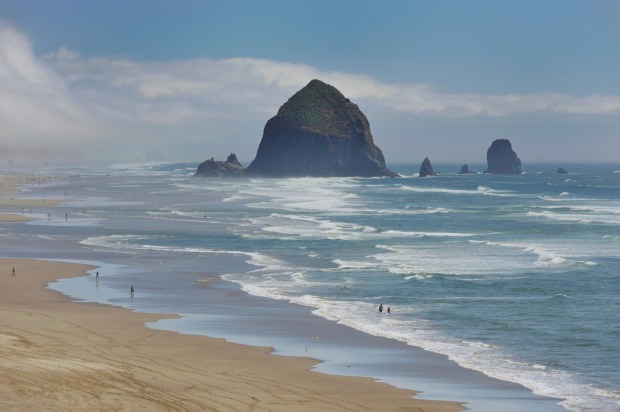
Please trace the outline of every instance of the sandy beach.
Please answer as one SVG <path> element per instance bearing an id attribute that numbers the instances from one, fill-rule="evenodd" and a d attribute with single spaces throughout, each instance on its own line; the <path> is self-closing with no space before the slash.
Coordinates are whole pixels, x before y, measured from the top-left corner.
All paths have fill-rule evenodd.
<path id="1" fill-rule="evenodd" d="M 269 355 L 270 349 L 228 343 L 222 340 L 148 329 L 143 324 L 165 316 L 136 313 L 126 309 L 95 304 L 71 302 L 66 296 L 45 288 L 48 283 L 60 278 L 84 275 L 88 266 L 26 259 L 0 259 L 0 368 L 0 410 L 12 411 L 69 410 L 129 411 L 138 410 L 197 410 L 239 411 L 244 410 L 299 411 L 333 410 L 338 411 L 371 410 L 396 411 L 454 411 L 462 409 L 457 403 L 415 400 L 411 391 L 397 389 L 370 379 L 333 376 L 310 372 L 313 360 Z M 13 266 L 17 273 L 12 276 Z"/>
<path id="2" fill-rule="evenodd" d="M 50 207 L 60 204 L 63 201 L 58 199 L 28 198 L 20 197 L 19 188 L 29 185 L 37 185 L 53 181 L 57 178 L 50 176 L 8 175 L 0 175 L 0 222 L 17 222 L 31 220 L 31 212 L 35 212 L 43 213 Z"/>

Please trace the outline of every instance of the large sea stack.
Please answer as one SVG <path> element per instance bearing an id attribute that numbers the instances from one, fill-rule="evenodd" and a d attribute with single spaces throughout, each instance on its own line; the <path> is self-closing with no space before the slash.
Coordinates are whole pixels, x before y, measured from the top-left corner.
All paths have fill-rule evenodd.
<path id="1" fill-rule="evenodd" d="M 383 153 L 373 142 L 368 120 L 359 108 L 334 87 L 319 80 L 312 80 L 309 84 L 293 95 L 266 124 L 256 157 L 246 170 L 246 174 L 277 177 L 308 176 L 324 177 L 333 176 L 355 176 L 368 177 L 397 175 L 386 168 Z"/>
<path id="2" fill-rule="evenodd" d="M 487 159 L 488 167 L 485 173 L 504 174 L 518 174 L 522 173 L 521 162 L 517 155 L 513 150 L 510 141 L 506 139 L 496 139 L 491 145 L 487 152 Z"/>

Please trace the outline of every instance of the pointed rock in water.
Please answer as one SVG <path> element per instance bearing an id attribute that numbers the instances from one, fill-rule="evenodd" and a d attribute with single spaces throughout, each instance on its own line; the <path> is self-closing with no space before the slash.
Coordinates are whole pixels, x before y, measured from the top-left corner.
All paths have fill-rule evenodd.
<path id="1" fill-rule="evenodd" d="M 244 169 L 238 160 L 235 154 L 231 153 L 225 162 L 221 161 L 216 161 L 212 158 L 200 164 L 197 169 L 195 176 L 212 177 L 232 177 L 244 175 Z"/>
<path id="2" fill-rule="evenodd" d="M 568 174 L 568 171 L 561 167 L 557 169 L 556 173 L 559 174 Z"/>
<path id="3" fill-rule="evenodd" d="M 379 176 L 398 176 L 393 172 L 387 169 L 382 151 L 374 144 L 368 120 L 358 107 L 332 86 L 315 79 L 292 96 L 266 124 L 256 157 L 246 171 L 246 174 L 279 177 L 302 176 L 360 176 L 364 177 Z"/>
<path id="4" fill-rule="evenodd" d="M 424 177 L 437 175 L 434 173 L 431 163 L 428 157 L 426 157 L 423 161 L 420 169 L 419 176 L 420 177 Z"/>
<path id="5" fill-rule="evenodd" d="M 487 152 L 487 159 L 488 167 L 485 173 L 504 174 L 521 174 L 522 172 L 520 160 L 512 149 L 510 141 L 506 139 L 496 139 L 491 145 Z"/>
<path id="6" fill-rule="evenodd" d="M 470 171 L 467 164 L 464 164 L 461 168 L 459 172 L 459 174 L 469 174 L 474 173 Z"/>

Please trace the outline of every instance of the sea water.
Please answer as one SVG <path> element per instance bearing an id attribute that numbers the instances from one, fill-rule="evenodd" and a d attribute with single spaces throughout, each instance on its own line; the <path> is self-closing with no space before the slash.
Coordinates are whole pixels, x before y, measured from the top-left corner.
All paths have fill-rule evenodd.
<path id="1" fill-rule="evenodd" d="M 25 189 L 25 196 L 59 198 L 69 202 L 55 208 L 34 211 L 36 219 L 18 233 L 4 228 L 0 236 L 17 240 L 13 255 L 25 254 L 31 246 L 40 249 L 39 256 L 84 260 L 84 250 L 97 253 L 102 273 L 123 275 L 101 285 L 106 302 L 158 312 L 176 294 L 176 311 L 190 320 L 216 316 L 199 303 L 212 274 L 237 285 L 248 294 L 310 308 L 313 314 L 370 335 L 379 336 L 444 355 L 464 367 L 531 389 L 534 393 L 560 399 L 562 407 L 576 411 L 620 411 L 620 171 L 612 165 L 574 165 L 568 175 L 556 174 L 552 165 L 531 165 L 523 175 L 456 174 L 457 166 L 445 165 L 441 175 L 425 179 L 413 175 L 414 166 L 396 166 L 401 178 L 307 178 L 273 179 L 249 178 L 222 179 L 193 177 L 196 164 L 166 164 L 162 165 L 119 165 L 107 168 L 47 171 L 65 176 L 64 181 Z M 130 301 L 126 290 L 128 279 L 137 284 L 137 296 L 148 295 L 150 299 Z M 68 293 L 86 300 L 98 300 L 78 285 Z M 170 328 L 193 333 L 202 324 L 197 321 Z"/>

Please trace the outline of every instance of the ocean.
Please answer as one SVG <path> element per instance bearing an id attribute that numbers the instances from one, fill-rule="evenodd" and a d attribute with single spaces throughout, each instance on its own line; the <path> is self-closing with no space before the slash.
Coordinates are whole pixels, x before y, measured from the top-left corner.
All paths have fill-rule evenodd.
<path id="1" fill-rule="evenodd" d="M 467 401 L 472 410 L 492 410 L 498 406 L 467 399 L 449 381 L 449 372 L 437 377 L 429 388 L 420 388 L 424 379 L 402 365 L 412 361 L 412 348 L 420 348 L 476 374 L 523 386 L 541 399 L 535 410 L 620 411 L 620 167 L 612 165 L 564 165 L 570 175 L 555 174 L 558 165 L 524 165 L 524 175 L 457 174 L 458 165 L 434 165 L 444 173 L 431 178 L 417 178 L 415 165 L 393 165 L 402 178 L 302 178 L 280 179 L 241 178 L 225 179 L 193 177 L 197 164 L 132 164 L 95 168 L 52 168 L 40 172 L 61 177 L 59 181 L 23 188 L 22 196 L 67 200 L 59 206 L 32 210 L 33 222 L 3 226 L 0 236 L 12 244 L 2 252 L 8 257 L 41 257 L 99 264 L 99 281 L 94 275 L 58 282 L 50 286 L 79 300 L 100 302 L 145 311 L 180 314 L 182 318 L 161 320 L 150 327 L 221 337 L 235 342 L 274 347 L 278 354 L 315 357 L 325 361 L 324 372 L 371 376 L 397 386 L 424 389 L 423 396 Z M 316 333 L 308 318 L 316 318 L 345 334 L 350 341 L 331 344 L 325 328 Z M 376 354 L 377 345 L 364 343 L 368 337 L 384 343 L 389 353 Z M 511 408 L 504 404 L 501 410 L 525 410 L 517 400 Z M 136 286 L 136 299 L 129 298 L 129 285 Z M 382 360 L 368 366 L 374 356 Z"/>

